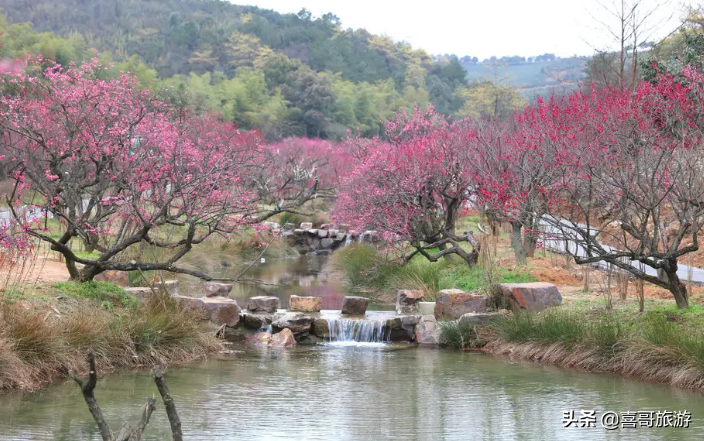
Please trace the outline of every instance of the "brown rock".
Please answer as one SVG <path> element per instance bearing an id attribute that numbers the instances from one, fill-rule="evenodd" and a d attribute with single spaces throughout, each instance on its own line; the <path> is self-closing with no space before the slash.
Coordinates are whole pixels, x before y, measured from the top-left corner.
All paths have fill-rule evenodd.
<path id="1" fill-rule="evenodd" d="M 290 313 L 278 314 L 274 317 L 274 321 L 272 322 L 272 326 L 275 331 L 281 330 L 285 328 L 291 329 L 292 332 L 297 335 L 302 334 L 307 334 L 311 329 L 313 318 L 305 315 L 300 312 L 288 312 Z"/>
<path id="2" fill-rule="evenodd" d="M 242 320 L 245 327 L 249 329 L 257 330 L 265 328 L 272 323 L 272 316 L 269 314 L 245 314 L 242 316 Z"/>
<path id="3" fill-rule="evenodd" d="M 351 296 L 347 296 L 343 298 L 341 314 L 358 315 L 365 315 L 369 300 L 365 297 Z"/>
<path id="4" fill-rule="evenodd" d="M 327 319 L 318 318 L 320 319 L 315 319 L 312 323 L 312 327 L 311 332 L 316 336 L 320 338 L 330 338 L 330 332 Z"/>
<path id="5" fill-rule="evenodd" d="M 178 296 L 178 284 L 179 284 L 178 280 L 165 280 L 162 282 L 160 281 L 153 284 L 153 288 L 158 292 L 163 290 L 171 296 L 173 297 Z"/>
<path id="6" fill-rule="evenodd" d="M 397 292 L 396 313 L 399 314 L 419 314 L 418 302 L 422 301 L 423 295 L 423 291 L 417 290 L 400 290 Z"/>
<path id="7" fill-rule="evenodd" d="M 275 313 L 279 307 L 279 300 L 277 297 L 269 296 L 257 296 L 249 299 L 247 306 L 247 310 L 251 312 Z"/>
<path id="8" fill-rule="evenodd" d="M 285 328 L 281 332 L 277 333 L 272 336 L 270 346 L 276 348 L 281 348 L 296 347 L 296 341 L 293 332 L 289 329 Z"/>
<path id="9" fill-rule="evenodd" d="M 512 310 L 525 310 L 533 312 L 539 312 L 551 307 L 557 306 L 561 304 L 562 298 L 556 286 L 549 283 L 535 282 L 537 283 L 499 284 L 500 291 L 504 301 Z"/>
<path id="10" fill-rule="evenodd" d="M 434 313 L 436 320 L 454 320 L 458 319 L 463 315 L 468 313 L 485 312 L 487 311 L 489 303 L 488 297 L 465 292 L 455 289 L 443 290 L 438 292 Z"/>
<path id="11" fill-rule="evenodd" d="M 229 293 L 233 287 L 231 284 L 227 284 L 211 282 L 205 282 L 202 287 L 202 292 L 204 297 L 227 297 Z"/>
<path id="12" fill-rule="evenodd" d="M 290 300 L 290 311 L 303 312 L 319 312 L 322 308 L 322 297 L 306 296 L 301 296 L 291 295 Z"/>
<path id="13" fill-rule="evenodd" d="M 233 327 L 239 323 L 241 310 L 236 301 L 232 299 L 216 298 L 201 298 L 198 303 L 198 307 L 204 310 L 210 321 L 218 325 L 225 325 Z"/>
<path id="14" fill-rule="evenodd" d="M 141 299 L 146 299 L 151 296 L 152 296 L 154 291 L 150 288 L 146 287 L 131 287 L 127 288 L 124 288 L 125 292 Z"/>
<path id="15" fill-rule="evenodd" d="M 264 332 L 260 332 L 250 337 L 246 340 L 246 344 L 253 347 L 260 348 L 265 348 L 269 346 L 272 341 L 272 335 L 268 333 Z"/>
<path id="16" fill-rule="evenodd" d="M 423 316 L 415 327 L 415 342 L 423 346 L 438 346 L 441 342 L 441 331 L 434 316 Z"/>

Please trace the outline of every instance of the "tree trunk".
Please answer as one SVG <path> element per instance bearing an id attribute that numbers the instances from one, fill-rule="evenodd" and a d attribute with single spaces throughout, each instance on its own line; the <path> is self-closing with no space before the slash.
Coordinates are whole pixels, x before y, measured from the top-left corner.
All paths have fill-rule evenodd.
<path id="1" fill-rule="evenodd" d="M 76 263 L 74 260 L 65 255 L 64 256 L 64 257 L 66 264 L 67 269 L 69 273 L 70 279 L 71 280 L 76 281 L 80 280 L 80 274 L 77 268 Z"/>
<path id="2" fill-rule="evenodd" d="M 520 222 L 512 222 L 512 235 L 511 240 L 515 255 L 517 265 L 522 266 L 527 265 L 526 251 L 523 245 L 521 238 L 521 232 L 522 226 Z"/>
<path id="3" fill-rule="evenodd" d="M 537 244 L 537 232 L 533 230 L 524 232 L 524 247 L 527 257 L 534 257 Z"/>
<path id="4" fill-rule="evenodd" d="M 82 283 L 92 281 L 94 277 L 105 271 L 97 266 L 90 265 L 86 265 L 79 273 L 76 281 Z"/>
<path id="5" fill-rule="evenodd" d="M 667 279 L 668 284 L 668 288 L 673 295 L 676 301 L 677 307 L 680 309 L 685 309 L 689 307 L 688 294 L 686 286 L 680 281 L 679 277 L 676 272 L 677 266 L 675 263 L 674 267 L 674 271 L 667 271 L 665 272 Z"/>

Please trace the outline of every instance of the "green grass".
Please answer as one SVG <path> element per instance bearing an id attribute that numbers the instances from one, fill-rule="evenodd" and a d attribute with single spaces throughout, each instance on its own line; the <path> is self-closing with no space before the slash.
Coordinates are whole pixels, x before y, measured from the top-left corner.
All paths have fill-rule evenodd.
<path id="1" fill-rule="evenodd" d="M 466 291 L 489 291 L 490 287 L 483 285 L 482 269 L 478 266 L 471 268 L 459 257 L 455 256 L 435 262 L 430 262 L 422 256 L 417 256 L 405 265 L 400 265 L 372 247 L 362 244 L 354 244 L 336 253 L 333 258 L 334 264 L 344 272 L 349 290 L 355 292 L 372 292 L 382 295 L 389 295 L 400 289 L 416 289 L 423 290 L 427 301 L 435 301 L 435 295 L 439 290 L 456 288 Z M 513 270 L 497 268 L 499 283 L 514 283 L 533 282 L 538 280 L 525 270 Z"/>
<path id="2" fill-rule="evenodd" d="M 109 309 L 113 306 L 130 307 L 139 304 L 139 299 L 126 293 L 121 287 L 109 282 L 92 281 L 84 283 L 66 282 L 58 282 L 53 285 L 60 293 L 69 296 L 99 301 L 104 308 Z"/>
<path id="3" fill-rule="evenodd" d="M 438 322 L 441 334 L 441 340 L 446 345 L 452 348 L 459 349 L 466 349 L 477 346 L 481 346 L 485 343 L 478 337 L 477 331 L 474 327 L 458 321 L 450 321 L 448 322 Z"/>

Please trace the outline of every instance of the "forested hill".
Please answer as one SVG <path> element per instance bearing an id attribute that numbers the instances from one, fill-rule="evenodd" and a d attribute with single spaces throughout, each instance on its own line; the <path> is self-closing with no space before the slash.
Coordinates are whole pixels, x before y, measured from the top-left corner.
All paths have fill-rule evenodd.
<path id="1" fill-rule="evenodd" d="M 379 131 L 379 122 L 398 108 L 433 103 L 438 111 L 447 115 L 459 115 L 466 100 L 466 72 L 456 59 L 435 60 L 424 51 L 363 30 L 344 29 L 337 18 L 330 14 L 315 19 L 305 9 L 297 14 L 282 14 L 254 7 L 235 5 L 221 0 L 0 0 L 0 4 L 9 24 L 0 40 L 6 52 L 32 48 L 62 62 L 89 55 L 81 46 L 97 48 L 104 57 L 129 63 L 126 67 L 148 78 L 189 92 L 191 104 L 215 109 L 245 128 L 258 127 L 270 137 L 304 135 L 318 137 L 341 137 L 349 130 L 372 134 Z M 50 37 L 36 33 L 54 33 Z"/>

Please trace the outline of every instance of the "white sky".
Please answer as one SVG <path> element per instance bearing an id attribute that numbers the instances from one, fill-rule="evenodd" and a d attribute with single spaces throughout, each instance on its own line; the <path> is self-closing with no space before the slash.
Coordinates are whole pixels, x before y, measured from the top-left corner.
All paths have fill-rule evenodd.
<path id="1" fill-rule="evenodd" d="M 306 7 L 316 18 L 330 11 L 340 18 L 344 28 L 364 28 L 373 33 L 387 35 L 395 40 L 404 40 L 433 54 L 453 53 L 459 55 L 472 55 L 483 59 L 493 55 L 500 56 L 522 55 L 527 56 L 551 53 L 561 56 L 594 54 L 593 46 L 603 50 L 614 45 L 611 39 L 595 19 L 606 21 L 610 18 L 599 4 L 613 5 L 614 0 L 385 0 L 229 0 L 237 4 L 248 4 L 283 12 L 297 12 Z M 660 23 L 658 36 L 665 36 L 676 28 L 682 15 L 683 2 L 698 0 L 670 0 L 668 5 L 657 11 L 654 23 Z M 645 7 L 669 0 L 643 0 Z M 617 25 L 611 16 L 610 25 Z"/>

